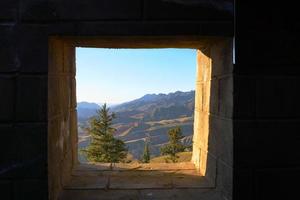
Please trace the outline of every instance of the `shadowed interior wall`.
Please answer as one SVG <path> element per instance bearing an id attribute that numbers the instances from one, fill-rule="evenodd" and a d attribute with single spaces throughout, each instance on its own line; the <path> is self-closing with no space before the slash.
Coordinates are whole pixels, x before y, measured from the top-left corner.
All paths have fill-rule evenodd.
<path id="1" fill-rule="evenodd" d="M 299 93 L 300 77 L 300 59 L 299 55 L 300 49 L 300 28 L 299 7 L 291 2 L 278 1 L 273 3 L 258 1 L 244 2 L 236 1 L 236 62 L 234 72 L 234 148 L 234 199 L 252 200 L 277 199 L 286 199 L 291 200 L 299 197 L 300 163 L 300 153 L 299 149 L 300 143 L 299 133 L 300 123 L 300 97 Z"/>
<path id="2" fill-rule="evenodd" d="M 276 1 L 235 1 L 235 16 L 233 17 L 233 1 L 227 0 L 103 0 L 72 0 L 0 0 L 0 132 L 1 136 L 0 145 L 1 158 L 0 165 L 0 189 L 1 199 L 15 200 L 20 199 L 43 200 L 48 199 L 48 113 L 47 106 L 49 36 L 126 36 L 133 35 L 156 36 L 180 35 L 221 36 L 235 37 L 235 58 L 233 84 L 233 137 L 234 141 L 233 200 L 294 199 L 299 196 L 300 164 L 299 146 L 300 110 L 299 88 L 300 78 L 299 58 L 300 34 L 299 7 L 290 2 Z M 219 120 L 223 130 L 227 122 L 226 117 Z M 220 112 L 226 113 L 226 109 L 219 107 Z M 225 85 L 221 79 L 220 88 Z M 236 24 L 234 29 L 233 18 Z"/>

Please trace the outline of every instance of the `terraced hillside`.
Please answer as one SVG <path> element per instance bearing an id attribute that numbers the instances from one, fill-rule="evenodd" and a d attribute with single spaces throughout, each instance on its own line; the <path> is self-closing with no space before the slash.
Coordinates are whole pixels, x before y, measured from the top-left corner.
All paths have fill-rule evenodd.
<path id="1" fill-rule="evenodd" d="M 193 123 L 194 101 L 194 91 L 184 92 L 176 91 L 178 92 L 166 94 L 148 94 L 138 99 L 115 106 L 111 108 L 111 111 L 115 112 L 117 117 L 114 121 L 114 126 L 117 130 L 115 137 L 123 140 L 126 144 L 133 159 L 139 159 L 143 152 L 145 140 L 150 141 L 150 151 L 152 158 L 160 155 L 160 147 L 168 142 L 168 138 L 167 131 L 171 128 L 178 126 L 181 127 L 184 137 L 181 141 L 188 146 L 192 145 Z M 94 115 L 82 117 L 79 109 L 78 108 L 79 132 L 79 147 L 85 147 L 89 142 L 89 136 L 85 133 L 84 129 L 88 124 L 88 118 Z M 82 157 L 80 159 L 82 162 L 86 160 Z"/>

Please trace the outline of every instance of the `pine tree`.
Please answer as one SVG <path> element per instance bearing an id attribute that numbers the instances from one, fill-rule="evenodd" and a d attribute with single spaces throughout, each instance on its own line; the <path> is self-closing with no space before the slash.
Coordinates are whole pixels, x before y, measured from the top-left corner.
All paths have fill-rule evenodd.
<path id="1" fill-rule="evenodd" d="M 91 137 L 91 142 L 88 147 L 81 151 L 86 154 L 88 161 L 95 162 L 105 162 L 110 163 L 112 168 L 112 163 L 123 162 L 127 155 L 127 150 L 124 142 L 118 139 L 114 138 L 113 134 L 117 130 L 112 127 L 112 122 L 115 117 L 115 113 L 109 113 L 109 107 L 108 109 L 105 103 L 97 112 L 97 115 L 89 121 L 89 127 L 87 130 Z"/>
<path id="2" fill-rule="evenodd" d="M 141 161 L 143 162 L 141 163 L 149 163 L 150 161 L 150 156 L 149 143 L 147 140 L 145 143 L 144 150 Z"/>
<path id="3" fill-rule="evenodd" d="M 166 157 L 166 161 L 167 163 L 170 159 L 173 163 L 177 162 L 178 157 L 177 153 L 179 152 L 183 152 L 185 148 L 185 146 L 181 143 L 180 139 L 182 139 L 183 138 L 180 126 L 172 129 L 171 128 L 168 132 L 169 139 L 169 143 L 165 145 L 161 148 L 161 154 L 164 155 L 168 155 L 167 159 Z"/>

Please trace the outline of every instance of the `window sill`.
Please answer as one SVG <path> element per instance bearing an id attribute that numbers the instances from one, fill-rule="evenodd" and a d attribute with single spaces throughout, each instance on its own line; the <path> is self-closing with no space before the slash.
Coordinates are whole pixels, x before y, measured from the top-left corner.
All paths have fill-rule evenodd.
<path id="1" fill-rule="evenodd" d="M 193 164 L 189 162 L 182 163 L 161 163 L 139 164 L 127 164 L 119 163 L 114 165 L 111 170 L 108 163 L 94 164 L 79 164 L 73 171 L 70 182 L 64 186 L 64 190 L 94 190 L 98 189 L 101 190 L 139 189 L 169 189 L 192 188 L 215 188 L 205 178 L 205 177 L 198 172 Z"/>

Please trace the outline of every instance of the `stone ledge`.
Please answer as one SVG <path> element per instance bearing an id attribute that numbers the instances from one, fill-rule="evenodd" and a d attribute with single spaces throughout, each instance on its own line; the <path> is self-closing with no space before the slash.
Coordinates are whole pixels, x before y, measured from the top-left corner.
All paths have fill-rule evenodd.
<path id="1" fill-rule="evenodd" d="M 71 180 L 68 184 L 64 186 L 64 190 L 91 190 L 104 189 L 108 190 L 133 189 L 154 189 L 152 188 L 161 189 L 188 188 L 213 188 L 205 178 L 197 171 L 192 163 L 182 163 L 168 164 L 164 163 L 146 164 L 125 164 L 119 163 L 110 171 L 108 162 L 103 164 L 91 165 L 80 165 L 73 171 Z"/>

